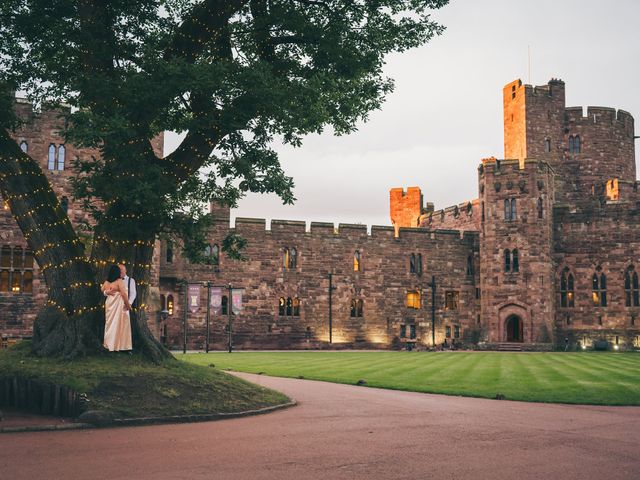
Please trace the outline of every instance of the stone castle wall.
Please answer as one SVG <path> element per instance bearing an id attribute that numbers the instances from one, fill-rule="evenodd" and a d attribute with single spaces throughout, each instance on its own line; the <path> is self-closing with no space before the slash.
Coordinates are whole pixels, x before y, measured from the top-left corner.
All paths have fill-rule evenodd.
<path id="1" fill-rule="evenodd" d="M 176 254 L 170 267 L 172 275 L 161 279 L 160 291 L 164 296 L 172 295 L 176 304 L 175 312 L 167 321 L 167 343 L 174 347 L 181 346 L 184 297 L 181 280 L 207 282 L 219 287 L 231 284 L 235 288 L 244 288 L 243 312 L 233 318 L 234 342 L 244 348 L 263 348 L 320 347 L 327 344 L 329 336 L 329 273 L 333 274 L 333 341 L 336 346 L 388 347 L 395 337 L 400 338 L 403 324 L 409 341 L 410 324 L 415 326 L 417 343 L 431 343 L 431 290 L 428 285 L 434 275 L 436 279 L 437 342 L 442 343 L 448 325 L 452 336 L 458 327 L 459 337 L 476 326 L 475 286 L 478 275 L 467 275 L 467 258 L 477 258 L 477 235 L 450 231 L 429 231 L 421 229 L 401 229 L 397 238 L 392 227 L 373 227 L 368 235 L 366 226 L 341 224 L 336 230 L 333 224 L 312 223 L 308 232 L 304 222 L 273 221 L 267 230 L 264 220 L 238 218 L 233 229 L 221 221 L 210 232 L 210 243 L 219 244 L 229 231 L 239 234 L 248 240 L 244 263 L 221 256 L 219 266 L 191 265 Z M 201 288 L 201 311 L 189 315 L 188 348 L 204 348 L 206 328 L 206 288 Z M 227 316 L 211 315 L 210 343 L 216 348 L 225 348 Z M 279 315 L 279 297 L 300 299 L 300 317 Z M 295 268 L 284 268 L 284 248 L 297 250 L 297 262 Z M 411 273 L 409 265 L 411 253 L 422 256 L 422 273 Z M 406 294 L 410 291 L 420 292 L 421 300 L 417 309 L 407 307 Z M 457 309 L 446 308 L 445 297 L 448 291 L 459 292 Z M 363 300 L 363 315 L 351 317 L 352 300 Z M 359 270 L 354 270 L 354 253 L 360 252 Z"/>
<path id="2" fill-rule="evenodd" d="M 511 340 L 515 332 L 528 347 L 562 345 L 564 338 L 587 345 L 600 337 L 624 348 L 640 345 L 640 330 L 637 324 L 640 305 L 626 305 L 625 272 L 640 270 L 637 259 L 640 252 L 640 198 L 636 179 L 633 118 L 624 111 L 590 106 L 585 117 L 582 109 L 565 107 L 565 84 L 558 79 L 536 88 L 516 80 L 503 87 L 505 159 L 487 158 L 478 168 L 478 198 L 439 210 L 425 204 L 419 187 L 390 190 L 391 226 L 340 225 L 273 220 L 268 227 L 263 219 L 238 218 L 231 228 L 229 208 L 211 206 L 215 221 L 209 232 L 210 245 L 220 248 L 225 235 L 235 232 L 247 239 L 246 261 L 231 260 L 221 253 L 217 265 L 193 265 L 182 258 L 179 246 L 157 241 L 153 264 L 149 319 L 151 330 L 170 347 L 181 348 L 184 338 L 184 281 L 243 289 L 243 311 L 232 317 L 235 348 L 326 348 L 329 340 L 329 274 L 332 274 L 332 347 L 388 347 L 410 342 L 431 346 L 432 310 L 435 315 L 435 342 L 495 343 Z M 59 115 L 52 111 L 35 115 L 27 104 L 19 102 L 16 108 L 32 121 L 14 137 L 27 143 L 30 154 L 39 161 L 60 198 L 68 197 L 70 215 L 75 226 L 88 219 L 71 199 L 72 158 L 96 153 L 67 146 L 65 170 L 47 169 L 48 145 L 61 146 Z M 33 294 L 0 292 L 0 334 L 29 337 L 35 313 L 45 298 L 45 287 L 35 264 Z M 187 348 L 205 347 L 207 290 L 202 286 L 200 311 L 187 315 Z M 0 210 L 0 240 L 11 248 L 27 247 L 8 210 Z M 211 315 L 209 342 L 212 348 L 226 348 L 228 316 Z M 607 306 L 594 305 L 591 278 L 595 271 L 607 277 Z M 570 272 L 575 280 L 573 305 L 562 305 L 560 283 L 562 272 Z M 280 299 L 300 301 L 298 315 L 280 311 Z M 569 152 L 568 139 L 580 136 L 580 152 Z M 295 265 L 285 265 L 285 249 L 297 251 Z M 362 315 L 352 316 L 352 302 L 362 302 Z M 436 284 L 435 304 L 431 299 L 433 277 Z M 359 255 L 359 268 L 353 268 L 356 251 Z M 514 249 L 517 253 L 518 270 L 514 271 Z M 164 309 L 171 311 L 165 319 L 159 312 Z M 153 146 L 161 148 L 161 138 Z"/>

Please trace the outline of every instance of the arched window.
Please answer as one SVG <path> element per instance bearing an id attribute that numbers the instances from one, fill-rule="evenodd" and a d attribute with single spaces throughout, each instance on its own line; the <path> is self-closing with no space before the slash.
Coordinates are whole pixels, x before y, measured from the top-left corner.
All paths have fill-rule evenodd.
<path id="1" fill-rule="evenodd" d="M 466 274 L 470 276 L 474 275 L 473 257 L 474 256 L 470 255 L 467 257 L 467 261 Z"/>
<path id="2" fill-rule="evenodd" d="M 65 169 L 66 151 L 66 149 L 64 145 L 59 145 L 58 149 L 57 170 L 62 171 Z"/>
<path id="3" fill-rule="evenodd" d="M 504 271 L 506 272 L 510 272 L 511 270 L 511 252 L 509 249 L 505 249 L 504 254 Z"/>
<path id="4" fill-rule="evenodd" d="M 360 271 L 361 263 L 361 255 L 359 250 L 354 251 L 353 263 L 353 267 L 354 271 Z"/>
<path id="5" fill-rule="evenodd" d="M 289 263 L 289 268 L 295 269 L 297 266 L 297 252 L 296 248 L 291 248 L 290 252 Z"/>
<path id="6" fill-rule="evenodd" d="M 204 256 L 207 257 L 207 258 L 211 256 L 211 246 L 209 245 L 207 245 L 204 250 Z"/>
<path id="7" fill-rule="evenodd" d="M 550 153 L 551 151 L 551 140 L 548 138 L 547 137 L 544 141 L 544 149 L 545 153 Z"/>
<path id="8" fill-rule="evenodd" d="M 300 315 L 300 301 L 298 297 L 295 297 L 293 300 L 293 316 L 295 317 L 299 317 Z"/>
<path id="9" fill-rule="evenodd" d="M 166 298 L 164 294 L 160 294 L 160 310 L 162 311 L 166 310 Z"/>
<path id="10" fill-rule="evenodd" d="M 166 263 L 172 263 L 173 261 L 173 246 L 171 242 L 167 242 L 166 253 Z"/>
<path id="11" fill-rule="evenodd" d="M 54 144 L 50 144 L 49 148 L 48 149 L 48 170 L 55 170 L 55 161 L 56 149 Z"/>
<path id="12" fill-rule="evenodd" d="M 224 315 L 228 315 L 229 313 L 229 302 L 228 297 L 227 295 L 223 295 L 221 299 L 221 314 Z"/>
<path id="13" fill-rule="evenodd" d="M 412 253 L 409 258 L 409 261 L 410 273 L 415 273 L 416 271 L 416 263 L 415 254 Z"/>
<path id="14" fill-rule="evenodd" d="M 543 218 L 543 201 L 541 197 L 539 197 L 537 201 L 537 210 L 538 218 L 541 219 Z"/>
<path id="15" fill-rule="evenodd" d="M 415 263 L 416 268 L 416 272 L 418 275 L 422 275 L 422 256 L 419 252 L 416 256 L 416 265 Z"/>
<path id="16" fill-rule="evenodd" d="M 604 273 L 598 273 L 601 269 L 599 266 L 597 270 L 592 276 L 592 298 L 594 306 L 607 307 L 606 282 L 606 277 Z"/>
<path id="17" fill-rule="evenodd" d="M 568 140 L 569 146 L 569 153 L 574 153 L 574 137 L 572 136 L 570 136 Z"/>
<path id="18" fill-rule="evenodd" d="M 68 197 L 64 196 L 63 196 L 60 201 L 61 207 L 64 213 L 67 213 L 68 209 Z"/>
<path id="19" fill-rule="evenodd" d="M 351 300 L 350 316 L 351 318 L 355 318 L 357 315 L 357 311 L 356 300 L 354 299 Z"/>
<path id="20" fill-rule="evenodd" d="M 515 197 L 510 199 L 504 199 L 504 216 L 505 220 L 509 221 L 513 221 L 517 219 L 517 214 L 516 201 Z"/>
<path id="21" fill-rule="evenodd" d="M 291 316 L 292 315 L 293 303 L 291 297 L 288 297 L 286 303 L 286 314 L 287 316 Z"/>
<path id="22" fill-rule="evenodd" d="M 290 257 L 289 250 L 286 246 L 283 250 L 283 266 L 285 269 L 289 268 L 290 264 Z"/>
<path id="23" fill-rule="evenodd" d="M 278 315 L 281 316 L 285 316 L 286 312 L 286 301 L 284 297 L 280 297 L 279 299 L 278 310 Z"/>
<path id="24" fill-rule="evenodd" d="M 567 307 L 571 308 L 574 307 L 574 277 L 567 266 L 562 272 L 560 283 L 560 301 L 561 307 Z"/>
<path id="25" fill-rule="evenodd" d="M 579 135 L 576 135 L 574 138 L 574 153 L 579 154 L 581 153 L 581 139 Z"/>
<path id="26" fill-rule="evenodd" d="M 519 272 L 519 256 L 518 249 L 513 249 L 512 252 L 512 272 Z"/>
<path id="27" fill-rule="evenodd" d="M 214 244 L 211 251 L 212 259 L 212 264 L 215 265 L 219 265 L 220 257 L 219 246 L 216 244 Z"/>
<path id="28" fill-rule="evenodd" d="M 625 273 L 625 277 L 624 281 L 625 285 L 625 305 L 628 307 L 635 307 L 640 306 L 640 294 L 638 286 L 638 275 L 633 266 L 630 266 Z"/>
<path id="29" fill-rule="evenodd" d="M 363 301 L 362 299 L 358 299 L 356 302 L 356 307 L 357 317 L 363 317 Z"/>
<path id="30" fill-rule="evenodd" d="M 168 312 L 168 315 L 173 315 L 174 311 L 174 302 L 173 295 L 168 295 L 167 297 L 167 301 L 166 308 Z"/>
<path id="31" fill-rule="evenodd" d="M 22 152 L 27 153 L 28 151 L 28 146 L 27 142 L 23 140 L 23 141 L 20 142 L 20 148 Z"/>

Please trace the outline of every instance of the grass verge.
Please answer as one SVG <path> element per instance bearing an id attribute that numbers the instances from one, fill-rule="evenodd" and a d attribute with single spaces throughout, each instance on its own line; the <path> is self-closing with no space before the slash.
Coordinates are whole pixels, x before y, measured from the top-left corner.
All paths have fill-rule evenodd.
<path id="1" fill-rule="evenodd" d="M 183 415 L 214 413 L 231 413 L 257 409 L 285 403 L 289 400 L 285 395 L 247 382 L 224 373 L 207 365 L 196 365 L 185 362 L 170 361 L 160 365 L 156 365 L 139 356 L 122 353 L 112 353 L 71 361 L 31 356 L 29 342 L 24 341 L 9 349 L 0 351 L 0 375 L 36 379 L 70 387 L 79 393 L 85 393 L 89 400 L 89 409 L 109 412 L 118 418 Z"/>
<path id="2" fill-rule="evenodd" d="M 362 378 L 367 386 L 410 391 L 491 398 L 501 393 L 508 400 L 579 404 L 614 405 L 640 405 L 640 353 L 517 353 L 491 352 L 323 352 L 245 352 L 178 355 L 186 363 L 205 365 L 214 362 L 217 367 L 239 371 L 294 378 L 301 377 L 338 383 L 355 384 Z"/>

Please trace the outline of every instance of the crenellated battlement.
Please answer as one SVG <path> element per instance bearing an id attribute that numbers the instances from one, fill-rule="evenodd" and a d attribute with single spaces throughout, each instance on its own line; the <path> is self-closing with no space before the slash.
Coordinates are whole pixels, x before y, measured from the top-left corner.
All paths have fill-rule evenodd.
<path id="1" fill-rule="evenodd" d="M 586 115 L 584 108 L 579 106 L 565 108 L 565 114 L 566 120 L 570 126 L 579 126 L 588 127 L 594 125 L 603 126 L 611 126 L 614 128 L 622 128 L 624 129 L 633 128 L 634 124 L 634 118 L 630 113 L 624 110 L 607 107 L 595 106 L 590 106 L 586 107 Z"/>

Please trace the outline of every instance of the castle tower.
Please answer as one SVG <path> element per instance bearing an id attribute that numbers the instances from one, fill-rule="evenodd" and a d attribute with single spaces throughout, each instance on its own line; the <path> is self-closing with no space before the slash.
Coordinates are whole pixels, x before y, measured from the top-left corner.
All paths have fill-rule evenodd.
<path id="1" fill-rule="evenodd" d="M 398 237 L 400 227 L 412 227 L 414 228 L 419 226 L 420 217 L 423 212 L 422 206 L 423 204 L 423 197 L 419 187 L 408 187 L 406 191 L 402 188 L 394 188 L 390 190 L 390 215 L 392 224 L 395 230 L 395 236 Z"/>
<path id="2" fill-rule="evenodd" d="M 480 256 L 480 292 L 481 324 L 489 342 L 548 343 L 552 341 L 554 310 L 552 244 L 552 206 L 554 202 L 554 173 L 547 163 L 535 161 L 503 160 L 485 159 L 479 169 L 479 184 L 481 209 Z"/>
<path id="3" fill-rule="evenodd" d="M 550 164 L 556 174 L 556 193 L 559 201 L 579 201 L 593 199 L 594 193 L 603 192 L 605 183 L 612 178 L 634 183 L 636 177 L 633 117 L 625 111 L 602 107 L 588 107 L 585 115 L 582 107 L 565 107 L 565 83 L 553 78 L 546 85 L 540 86 L 523 85 L 519 79 L 511 82 L 503 88 L 504 130 L 504 149 L 505 159 L 518 159 L 521 167 L 526 159 L 542 160 Z"/>

